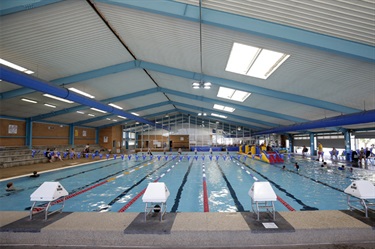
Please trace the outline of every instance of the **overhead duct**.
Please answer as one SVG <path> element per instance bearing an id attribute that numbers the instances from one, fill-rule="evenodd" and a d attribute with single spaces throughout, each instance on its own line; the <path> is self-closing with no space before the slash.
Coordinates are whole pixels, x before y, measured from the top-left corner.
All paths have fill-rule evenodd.
<path id="1" fill-rule="evenodd" d="M 319 128 L 324 128 L 340 126 L 348 125 L 361 124 L 373 122 L 375 123 L 375 110 L 368 110 L 370 111 L 365 111 L 357 113 L 344 115 L 318 120 L 289 126 L 285 126 L 271 129 L 263 130 L 265 131 L 256 132 L 252 135 L 259 135 L 275 133 L 284 133 L 294 131 L 305 130 L 309 130 Z"/>
<path id="2" fill-rule="evenodd" d="M 65 88 L 58 86 L 54 85 L 51 83 L 26 74 L 15 70 L 6 66 L 2 65 L 0 67 L 0 78 L 5 81 L 36 90 L 37 91 L 50 94 L 61 98 L 73 101 L 80 104 L 95 108 L 117 115 L 123 116 L 130 119 L 143 123 L 158 127 L 159 128 L 168 130 L 168 129 L 160 125 L 155 124 L 155 123 L 137 116 L 118 109 L 102 103 L 99 101 L 94 100 L 75 93 Z"/>

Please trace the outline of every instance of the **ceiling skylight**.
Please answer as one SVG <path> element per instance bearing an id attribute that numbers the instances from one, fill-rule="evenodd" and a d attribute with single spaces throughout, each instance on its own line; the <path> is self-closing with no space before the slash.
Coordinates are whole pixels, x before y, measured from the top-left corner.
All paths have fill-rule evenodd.
<path id="1" fill-rule="evenodd" d="M 243 102 L 245 99 L 249 97 L 251 93 L 233 89 L 224 87 L 220 87 L 218 92 L 217 97 L 228 99 L 236 101 Z"/>
<path id="2" fill-rule="evenodd" d="M 227 116 L 214 113 L 211 113 L 211 116 L 213 116 L 226 119 L 227 117 Z"/>
<path id="3" fill-rule="evenodd" d="M 34 72 L 25 68 L 22 67 L 13 63 L 0 58 L 0 64 L 2 64 L 17 70 L 23 72 L 27 74 L 33 74 Z"/>
<path id="4" fill-rule="evenodd" d="M 230 72 L 246 75 L 263 79 L 267 79 L 290 55 L 274 51 L 246 45 L 238 43 L 234 43 L 232 49 L 227 65 L 226 70 Z"/>
<path id="5" fill-rule="evenodd" d="M 225 106 L 216 104 L 214 104 L 213 108 L 216 109 L 225 111 L 230 112 L 232 112 L 236 109 L 234 108 Z"/>
<path id="6" fill-rule="evenodd" d="M 84 96 L 91 98 L 95 98 L 96 97 L 90 94 L 75 88 L 71 87 L 72 88 L 67 88 L 70 90 Z"/>
<path id="7" fill-rule="evenodd" d="M 74 103 L 74 102 L 69 100 L 54 96 L 54 95 L 47 94 L 43 94 L 43 96 L 55 99 L 63 102 L 70 103 Z"/>

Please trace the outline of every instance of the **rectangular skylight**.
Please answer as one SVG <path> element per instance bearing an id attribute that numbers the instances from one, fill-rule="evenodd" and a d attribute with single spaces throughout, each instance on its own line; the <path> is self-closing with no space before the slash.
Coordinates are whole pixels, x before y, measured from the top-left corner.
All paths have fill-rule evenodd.
<path id="1" fill-rule="evenodd" d="M 214 104 L 213 108 L 216 109 L 225 111 L 230 112 L 232 112 L 236 109 L 231 107 L 215 104 Z"/>
<path id="2" fill-rule="evenodd" d="M 213 116 L 226 119 L 228 117 L 226 116 L 214 113 L 211 113 L 211 116 Z"/>
<path id="3" fill-rule="evenodd" d="M 17 70 L 23 72 L 27 74 L 33 74 L 34 72 L 25 68 L 22 67 L 13 63 L 0 58 L 0 64 L 2 64 Z"/>
<path id="4" fill-rule="evenodd" d="M 90 94 L 75 88 L 71 87 L 72 88 L 67 88 L 70 90 L 84 96 L 91 98 L 95 98 L 96 97 Z"/>
<path id="5" fill-rule="evenodd" d="M 112 103 L 107 104 L 118 109 L 121 109 L 122 111 L 123 108 L 119 106 Z"/>
<path id="6" fill-rule="evenodd" d="M 22 98 L 21 100 L 27 102 L 32 103 L 36 103 L 38 102 L 30 99 Z"/>
<path id="7" fill-rule="evenodd" d="M 55 99 L 63 102 L 70 103 L 74 103 L 74 102 L 69 100 L 54 96 L 54 95 L 47 94 L 43 94 L 43 96 Z"/>
<path id="8" fill-rule="evenodd" d="M 263 79 L 267 79 L 285 60 L 289 58 L 290 55 L 266 49 L 250 46 L 238 43 L 234 43 L 228 61 L 226 68 L 226 71 L 250 76 Z"/>
<path id="9" fill-rule="evenodd" d="M 233 89 L 224 87 L 220 87 L 218 92 L 217 97 L 228 99 L 236 101 L 243 102 L 249 97 L 251 93 Z"/>
<path id="10" fill-rule="evenodd" d="M 103 113 L 107 113 L 108 112 L 95 108 L 89 108 L 92 110 Z"/>

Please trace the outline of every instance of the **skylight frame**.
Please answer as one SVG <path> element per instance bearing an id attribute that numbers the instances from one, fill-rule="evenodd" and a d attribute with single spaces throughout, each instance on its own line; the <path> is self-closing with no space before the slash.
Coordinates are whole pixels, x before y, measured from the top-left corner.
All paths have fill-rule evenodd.
<path id="1" fill-rule="evenodd" d="M 235 108 L 231 107 L 218 104 L 214 104 L 213 108 L 215 109 L 224 111 L 229 112 L 231 113 L 235 111 Z"/>
<path id="2" fill-rule="evenodd" d="M 220 86 L 218 92 L 217 97 L 227 99 L 236 101 L 240 102 L 244 102 L 251 94 L 251 93 L 226 87 L 224 87 Z"/>
<path id="3" fill-rule="evenodd" d="M 225 70 L 229 72 L 245 75 L 262 79 L 266 79 L 280 66 L 291 56 L 291 55 L 280 52 L 275 51 L 268 49 L 256 47 L 234 42 L 231 51 Z"/>

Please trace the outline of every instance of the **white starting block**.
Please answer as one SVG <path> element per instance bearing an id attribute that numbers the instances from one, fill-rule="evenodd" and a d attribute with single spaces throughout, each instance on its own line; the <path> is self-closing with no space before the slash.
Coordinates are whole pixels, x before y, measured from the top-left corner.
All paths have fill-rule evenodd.
<path id="1" fill-rule="evenodd" d="M 35 212 L 36 213 L 42 212 L 45 211 L 45 220 L 47 220 L 48 215 L 52 214 L 59 211 L 61 212 L 64 206 L 65 202 L 65 198 L 68 194 L 68 193 L 62 185 L 58 182 L 45 182 L 30 195 L 30 201 L 34 203 L 33 204 L 30 210 L 30 219 L 32 219 L 33 212 L 36 204 L 39 202 L 43 202 L 47 204 L 46 206 Z M 62 207 L 52 212 L 48 213 L 48 211 L 53 201 L 56 201 L 61 198 L 63 198 L 62 203 Z"/>
<path id="2" fill-rule="evenodd" d="M 160 214 L 160 220 L 161 222 L 162 218 L 166 211 L 166 202 L 170 194 L 170 193 L 164 182 L 152 182 L 154 183 L 149 183 L 145 192 L 142 198 L 143 202 L 145 202 L 146 203 L 145 208 L 145 220 L 147 220 L 147 215 L 151 212 L 159 212 Z"/>
<path id="3" fill-rule="evenodd" d="M 248 193 L 251 198 L 252 202 L 252 209 L 257 215 L 257 220 L 259 220 L 259 213 L 262 208 L 269 212 L 273 214 L 273 220 L 275 220 L 275 211 L 274 202 L 277 201 L 277 197 L 272 187 L 269 182 L 254 182 Z"/>
<path id="4" fill-rule="evenodd" d="M 372 203 L 368 201 L 372 199 L 375 200 L 375 187 L 372 182 L 364 180 L 357 180 L 350 184 L 344 191 L 347 195 L 347 203 L 351 210 L 354 209 L 358 210 L 365 213 L 365 216 L 367 219 L 368 215 L 368 210 L 370 206 L 375 206 L 375 203 Z M 358 208 L 352 205 L 350 201 L 351 196 L 358 198 L 361 206 L 364 208 L 362 209 Z"/>

